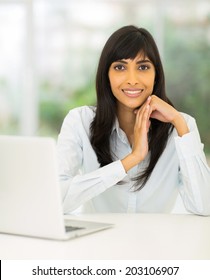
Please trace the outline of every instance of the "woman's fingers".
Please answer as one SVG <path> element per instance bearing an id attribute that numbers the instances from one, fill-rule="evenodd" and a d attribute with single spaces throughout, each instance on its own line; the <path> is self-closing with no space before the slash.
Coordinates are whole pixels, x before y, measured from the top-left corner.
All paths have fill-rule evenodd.
<path id="1" fill-rule="evenodd" d="M 150 113 L 149 111 L 150 118 L 153 118 L 163 122 L 172 122 L 174 117 L 176 116 L 177 111 L 170 105 L 163 100 L 156 96 L 157 95 L 152 95 L 150 105 Z"/>
<path id="2" fill-rule="evenodd" d="M 146 128 L 148 124 L 149 120 L 150 113 L 149 115 L 150 110 L 150 106 L 148 102 L 146 102 L 138 111 L 136 117 L 136 126 L 139 128 Z"/>

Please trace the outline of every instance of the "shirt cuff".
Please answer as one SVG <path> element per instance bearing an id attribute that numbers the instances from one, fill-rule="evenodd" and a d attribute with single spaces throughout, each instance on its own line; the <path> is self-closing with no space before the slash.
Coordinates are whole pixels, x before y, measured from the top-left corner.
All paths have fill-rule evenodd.
<path id="1" fill-rule="evenodd" d="M 127 175 L 123 166 L 121 160 L 118 160 L 114 162 L 105 166 L 100 169 L 101 177 L 105 187 L 107 188 L 111 186 L 116 184 L 125 178 Z"/>
<path id="2" fill-rule="evenodd" d="M 178 156 L 180 159 L 184 159 L 190 157 L 200 154 L 201 150 L 203 149 L 203 145 L 198 138 L 196 133 L 194 132 L 196 131 L 193 131 L 186 134 L 181 137 L 177 136 L 175 138 L 175 144 L 178 155 Z"/>

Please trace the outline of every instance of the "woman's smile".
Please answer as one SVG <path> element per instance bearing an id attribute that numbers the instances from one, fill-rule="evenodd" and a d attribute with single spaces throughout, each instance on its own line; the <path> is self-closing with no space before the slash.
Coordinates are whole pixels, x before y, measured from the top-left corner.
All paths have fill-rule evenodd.
<path id="1" fill-rule="evenodd" d="M 139 97 L 142 93 L 143 93 L 144 89 L 138 89 L 134 88 L 136 89 L 132 88 L 134 89 L 130 88 L 125 88 L 127 89 L 122 89 L 123 93 L 127 96 L 133 98 Z"/>

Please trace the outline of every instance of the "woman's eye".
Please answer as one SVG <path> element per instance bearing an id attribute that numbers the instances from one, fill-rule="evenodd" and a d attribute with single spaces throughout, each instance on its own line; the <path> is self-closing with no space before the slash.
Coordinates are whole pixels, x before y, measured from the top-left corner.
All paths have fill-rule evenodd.
<path id="1" fill-rule="evenodd" d="M 141 65 L 140 64 L 139 69 L 145 71 L 143 70 L 148 70 L 150 67 L 147 65 Z"/>
<path id="2" fill-rule="evenodd" d="M 120 71 L 120 70 L 124 70 L 125 69 L 124 65 L 118 65 L 114 66 L 114 69 Z"/>

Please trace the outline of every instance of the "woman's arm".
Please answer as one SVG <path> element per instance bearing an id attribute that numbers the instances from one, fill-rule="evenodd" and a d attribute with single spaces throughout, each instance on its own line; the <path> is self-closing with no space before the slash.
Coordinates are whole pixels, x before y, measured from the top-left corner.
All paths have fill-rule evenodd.
<path id="1" fill-rule="evenodd" d="M 195 120 L 191 117 L 186 115 L 184 116 L 189 120 L 187 121 L 190 132 L 182 137 L 175 137 L 175 143 L 176 149 L 180 164 L 180 169 L 179 174 L 180 178 L 179 191 L 185 206 L 187 210 L 193 213 L 201 215 L 210 215 L 210 169 L 207 163 L 205 155 L 203 149 L 203 145 L 201 142 L 199 132 Z"/>
<path id="2" fill-rule="evenodd" d="M 64 120 L 58 139 L 57 145 L 59 168 L 60 182 L 63 201 L 64 212 L 67 213 L 72 211 L 79 207 L 89 200 L 103 192 L 110 187 L 116 184 L 120 181 L 127 175 L 120 161 L 114 162 L 104 167 L 100 168 L 94 151 L 91 146 L 88 135 L 88 128 L 92 118 L 90 112 L 82 112 L 77 109 L 70 112 Z"/>
<path id="3" fill-rule="evenodd" d="M 126 171 L 127 171 L 135 165 L 142 161 L 148 152 L 148 142 L 147 137 L 149 118 L 154 118 L 164 122 L 173 123 L 178 135 L 175 140 L 176 151 L 180 162 L 179 183 L 179 191 L 185 206 L 187 210 L 193 213 L 203 215 L 210 215 L 210 168 L 209 168 L 203 151 L 203 147 L 195 120 L 192 117 L 188 116 L 188 120 L 179 112 L 173 107 L 153 94 L 138 111 L 136 121 L 134 137 L 135 136 L 133 149 L 131 153 L 121 161 L 122 163 Z"/>
<path id="4" fill-rule="evenodd" d="M 176 148 L 180 164 L 180 186 L 179 190 L 184 203 L 187 210 L 193 213 L 203 215 L 210 215 L 210 168 L 209 168 L 203 151 L 203 147 L 195 120 L 191 117 L 188 116 L 188 121 L 183 117 L 185 116 L 155 95 L 151 97 L 150 108 L 150 117 L 165 122 L 169 122 L 173 124 L 177 132 L 178 136 L 175 140 Z"/>

